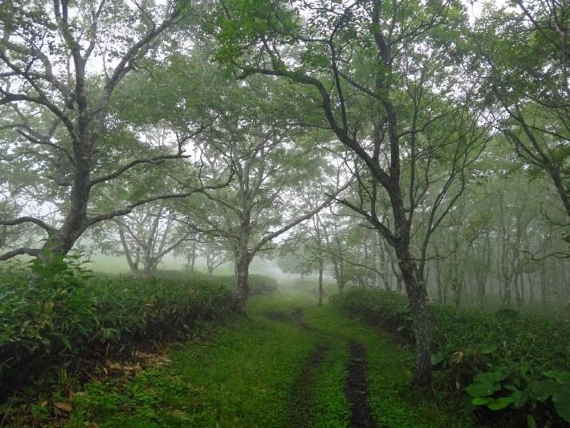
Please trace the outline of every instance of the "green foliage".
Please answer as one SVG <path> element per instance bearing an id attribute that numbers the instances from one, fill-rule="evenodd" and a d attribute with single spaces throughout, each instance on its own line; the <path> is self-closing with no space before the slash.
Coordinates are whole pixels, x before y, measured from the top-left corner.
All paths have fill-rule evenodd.
<path id="1" fill-rule="evenodd" d="M 350 415 L 348 404 L 344 391 L 346 376 L 346 365 L 348 361 L 348 353 L 345 344 L 331 349 L 327 354 L 323 363 L 318 369 L 316 374 L 318 380 L 313 387 L 312 401 L 310 406 L 312 415 L 311 422 L 311 426 L 328 427 L 332 428 L 340 426 L 348 426 Z"/>
<path id="2" fill-rule="evenodd" d="M 305 426 L 324 428 L 348 426 L 350 411 L 344 391 L 348 358 L 347 342 L 355 341 L 366 346 L 368 359 L 367 380 L 370 390 L 370 406 L 379 424 L 390 426 L 428 428 L 469 426 L 454 415 L 450 418 L 440 409 L 435 408 L 422 397 L 409 394 L 408 379 L 413 362 L 411 353 L 388 342 L 387 338 L 361 323 L 346 319 L 341 312 L 330 306 L 310 306 L 313 297 L 298 290 L 295 296 L 283 293 L 277 295 L 253 297 L 248 303 L 248 318 L 233 318 L 235 322 L 210 326 L 199 339 L 172 346 L 168 354 L 152 354 L 154 359 L 161 362 L 143 370 L 126 371 L 112 376 L 99 375 L 83 386 L 69 385 L 69 378 L 64 374 L 60 378 L 55 394 L 40 396 L 28 405 L 30 417 L 24 421 L 12 415 L 6 421 L 14 426 L 56 426 L 82 427 L 86 426 L 111 427 L 240 427 L 281 428 L 290 427 L 301 406 L 307 410 L 308 422 Z M 323 349 L 322 358 L 307 370 L 307 358 L 316 349 Z M 307 403 L 294 398 L 299 386 L 306 387 Z M 267 313 L 283 314 L 278 320 L 269 319 Z M 52 408 L 60 409 L 59 420 L 54 420 Z M 292 318 L 293 313 L 302 314 L 302 324 Z M 310 386 L 304 375 L 311 373 Z M 166 272 L 165 276 L 176 276 L 174 272 Z M 121 363 L 122 367 L 129 368 L 128 363 Z"/>
<path id="3" fill-rule="evenodd" d="M 384 292 L 380 295 L 377 290 L 365 288 L 354 288 L 344 293 L 336 295 L 331 298 L 332 302 L 340 307 L 351 315 L 356 316 L 369 323 L 379 325 L 388 331 L 393 333 L 405 341 L 411 341 L 413 339 L 411 315 L 407 303 L 406 297 L 400 293 L 396 292 Z"/>
<path id="4" fill-rule="evenodd" d="M 227 287 L 212 283 L 203 278 L 160 278 L 134 279 L 130 277 L 93 276 L 78 263 L 77 258 L 56 257 L 47 262 L 36 259 L 26 265 L 12 264 L 4 266 L 1 272 L 0 295 L 0 378 L 3 384 L 2 395 L 7 396 L 17 387 L 57 372 L 62 368 L 76 369 L 81 360 L 99 358 L 113 354 L 127 355 L 142 344 L 154 345 L 166 340 L 187 338 L 201 322 L 225 319 L 231 311 L 231 293 Z"/>
<path id="5" fill-rule="evenodd" d="M 540 424 L 552 423 L 552 421 L 568 421 L 568 382 L 570 375 L 570 329 L 568 325 L 535 316 L 524 315 L 512 310 L 502 310 L 492 313 L 480 313 L 443 306 L 434 306 L 435 327 L 431 344 L 435 352 L 432 358 L 433 367 L 436 371 L 434 385 L 447 396 L 459 398 L 463 395 L 469 395 L 479 421 L 501 418 L 509 419 L 506 415 L 522 415 L 528 420 Z M 411 343 L 413 339 L 405 297 L 396 293 L 367 289 L 354 289 L 334 297 L 333 301 L 346 312 L 382 327 L 399 338 Z"/>
<path id="6" fill-rule="evenodd" d="M 279 283 L 275 278 L 268 276 L 256 274 L 251 274 L 248 276 L 249 284 L 250 295 L 258 295 L 271 294 L 277 291 L 279 287 Z"/>
<path id="7" fill-rule="evenodd" d="M 369 405 L 374 418 L 380 426 L 408 428 L 467 427 L 472 425 L 461 416 L 443 406 L 436 406 L 424 396 L 414 393 L 409 387 L 414 361 L 413 353 L 409 349 L 393 344 L 385 334 L 354 320 L 346 319 L 345 315 L 335 307 L 341 299 L 336 295 L 331 299 L 336 303 L 332 307 L 328 305 L 320 307 L 316 306 L 308 308 L 304 311 L 304 321 L 327 340 L 327 345 L 331 347 L 330 353 L 339 355 L 335 358 L 343 361 L 347 358 L 346 351 L 346 341 L 354 341 L 362 344 L 366 347 L 367 361 L 366 379 L 369 390 Z M 327 376 L 336 377 L 332 366 Z M 339 411 L 330 401 L 328 406 Z M 323 426 L 346 426 L 341 424 Z M 334 383 L 332 379 L 324 382 Z M 336 350 L 343 345 L 342 350 Z M 329 395 L 334 393 L 329 389 Z"/>
<path id="8" fill-rule="evenodd" d="M 465 389 L 468 395 L 472 398 L 471 403 L 474 407 L 481 406 L 493 411 L 508 410 L 518 413 L 525 413 L 530 426 L 542 426 L 550 421 L 562 419 L 570 423 L 570 372 L 546 371 L 542 373 L 543 377 L 539 379 L 531 377 L 527 366 L 516 364 L 498 366 L 490 371 L 479 373 L 472 384 Z"/>
<path id="9" fill-rule="evenodd" d="M 272 322 L 264 316 L 265 311 L 274 309 L 267 296 L 252 298 L 248 310 L 250 317 L 237 319 L 231 324 L 210 331 L 206 341 L 193 341 L 176 347 L 169 355 L 171 363 L 162 367 L 148 370 L 128 379 L 118 379 L 86 384 L 84 392 L 74 395 L 71 427 L 81 427 L 88 421 L 100 427 L 132 426 L 141 427 L 216 427 L 245 427 L 276 428 L 286 427 L 289 416 L 288 400 L 293 382 L 299 372 L 305 357 L 314 346 L 309 334 L 290 322 Z M 280 310 L 290 314 L 292 303 L 282 300 Z"/>

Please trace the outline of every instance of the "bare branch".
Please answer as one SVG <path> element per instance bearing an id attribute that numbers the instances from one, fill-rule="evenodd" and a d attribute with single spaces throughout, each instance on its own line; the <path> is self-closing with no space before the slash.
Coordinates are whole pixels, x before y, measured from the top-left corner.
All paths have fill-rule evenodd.
<path id="1" fill-rule="evenodd" d="M 18 218 L 11 220 L 0 220 L 0 225 L 7 226 L 13 226 L 25 224 L 34 224 L 45 230 L 50 235 L 56 233 L 56 229 L 53 227 L 47 224 L 41 220 L 33 217 L 26 216 Z"/>
<path id="2" fill-rule="evenodd" d="M 231 180 L 232 176 L 224 183 L 210 186 L 206 186 L 182 193 L 164 194 L 151 197 L 135 202 L 126 206 L 126 207 L 109 213 L 97 215 L 87 219 L 87 225 L 90 226 L 106 220 L 110 220 L 119 216 L 130 214 L 134 208 L 150 202 L 161 200 L 168 200 L 183 199 L 197 193 L 205 194 L 207 190 L 211 190 L 223 188 L 227 186 Z"/>
<path id="3" fill-rule="evenodd" d="M 40 249 L 28 248 L 20 248 L 13 250 L 0 255 L 0 261 L 5 261 L 10 259 L 19 255 L 28 255 L 33 257 L 37 257 L 40 255 L 41 251 Z"/>
<path id="4" fill-rule="evenodd" d="M 260 250 L 265 245 L 273 239 L 279 236 L 297 225 L 310 218 L 327 206 L 334 202 L 339 194 L 348 188 L 352 184 L 350 181 L 338 189 L 331 195 L 327 195 L 327 199 L 319 205 L 314 209 L 302 216 L 297 218 L 293 221 L 287 224 L 281 228 L 263 237 L 254 248 L 251 253 L 254 254 Z"/>

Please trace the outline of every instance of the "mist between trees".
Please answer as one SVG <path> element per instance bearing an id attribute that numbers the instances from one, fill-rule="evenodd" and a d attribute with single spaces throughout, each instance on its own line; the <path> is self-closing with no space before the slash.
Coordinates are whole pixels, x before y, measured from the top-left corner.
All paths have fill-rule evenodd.
<path id="1" fill-rule="evenodd" d="M 35 2 L 3 2 L 0 6 L 0 233 L 1 261 L 24 255 L 48 259 L 69 253 L 86 236 L 103 252 L 123 257 L 134 275 L 151 276 L 164 256 L 173 251 L 187 259 L 184 268 L 192 269 L 198 255 L 206 259 L 209 272 L 230 259 L 235 264 L 235 309 L 243 311 L 248 295 L 248 271 L 254 256 L 276 258 L 284 272 L 319 275 L 332 274 L 340 290 L 357 285 L 403 291 L 408 296 L 416 342 L 416 386 L 430 385 L 430 301 L 477 308 L 510 307 L 521 311 L 539 308 L 561 319 L 570 316 L 570 267 L 568 263 L 570 96 L 568 75 L 570 12 L 569 4 L 553 1 L 516 1 L 507 7 L 486 6 L 479 17 L 470 19 L 466 5 L 457 1 L 383 2 L 379 0 L 353 1 L 153 1 Z"/>

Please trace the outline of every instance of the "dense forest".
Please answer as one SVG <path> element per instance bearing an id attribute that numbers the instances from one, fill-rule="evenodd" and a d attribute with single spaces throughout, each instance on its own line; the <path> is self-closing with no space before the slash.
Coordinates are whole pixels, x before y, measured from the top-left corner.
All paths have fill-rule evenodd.
<path id="1" fill-rule="evenodd" d="M 570 421 L 570 247 L 570 4 L 563 0 L 514 0 L 495 3 L 451 0 L 219 0 L 31 0 L 0 3 L 0 380 L 8 387 L 0 395 L 4 401 L 31 382 L 21 374 L 52 367 L 62 355 L 68 357 L 66 369 L 78 371 L 84 359 L 94 368 L 110 348 L 126 356 L 139 346 L 187 338 L 202 322 L 220 322 L 247 312 L 250 297 L 279 290 L 274 279 L 249 274 L 254 257 L 274 260 L 284 273 L 313 277 L 314 294 L 304 296 L 393 332 L 414 354 L 411 388 L 427 400 L 466 396 L 477 411 L 525 413 L 524 426 L 566 426 Z M 95 253 L 122 258 L 132 276 L 92 273 L 84 262 Z M 159 269 L 165 256 L 174 254 L 189 276 L 201 262 L 209 275 L 195 274 L 189 286 L 182 274 Z M 216 268 L 232 263 L 232 277 L 212 277 Z M 61 399 L 54 412 L 69 412 Z M 508 340 L 525 336 L 508 350 Z"/>

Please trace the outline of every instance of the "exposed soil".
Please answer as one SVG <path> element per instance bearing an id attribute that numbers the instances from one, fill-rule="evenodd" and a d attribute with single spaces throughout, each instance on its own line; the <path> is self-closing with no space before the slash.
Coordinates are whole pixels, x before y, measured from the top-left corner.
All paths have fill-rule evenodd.
<path id="1" fill-rule="evenodd" d="M 310 329 L 310 326 L 304 321 L 303 317 L 304 315 L 302 310 L 300 309 L 296 309 L 291 316 L 291 320 L 299 327 L 306 330 Z"/>
<path id="2" fill-rule="evenodd" d="M 349 402 L 351 414 L 349 428 L 355 428 L 364 427 L 368 428 L 377 427 L 374 421 L 368 403 L 369 394 L 365 378 L 367 366 L 366 359 L 366 348 L 361 344 L 351 342 L 349 345 L 350 358 L 347 368 L 348 373 L 345 388 L 345 393 Z"/>
<path id="3" fill-rule="evenodd" d="M 291 420 L 289 426 L 294 427 L 310 427 L 312 397 L 314 384 L 317 380 L 317 371 L 320 365 L 324 362 L 327 350 L 326 346 L 318 346 L 307 358 L 301 372 L 295 382 L 292 389 L 291 396 Z"/>

